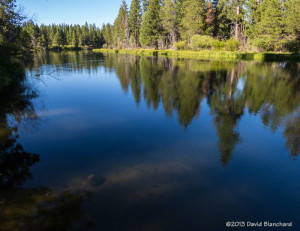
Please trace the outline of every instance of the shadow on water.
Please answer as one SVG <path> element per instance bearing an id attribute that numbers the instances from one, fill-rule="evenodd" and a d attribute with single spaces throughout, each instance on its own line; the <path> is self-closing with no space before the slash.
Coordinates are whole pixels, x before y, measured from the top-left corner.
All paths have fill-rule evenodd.
<path id="1" fill-rule="evenodd" d="M 18 136 L 18 127 L 22 120 L 26 120 L 27 123 L 35 123 L 38 119 L 31 101 L 38 96 L 26 81 L 24 73 L 21 68 L 19 73 L 13 71 L 14 77 L 9 74 L 1 76 L 0 103 L 0 230 L 4 231 L 31 230 L 29 231 L 56 230 L 60 231 L 67 230 L 73 230 L 72 226 L 73 222 L 81 217 L 81 206 L 82 202 L 89 194 L 83 193 L 79 194 L 66 191 L 60 192 L 56 192 L 46 187 L 34 188 L 23 188 L 22 186 L 27 180 L 34 179 L 31 171 L 31 167 L 40 161 L 40 155 L 27 152 L 23 149 L 22 145 L 17 142 Z M 88 223 L 83 226 L 85 230 L 88 230 L 90 224 Z M 83 227 L 80 226 L 73 229 L 78 231 Z"/>

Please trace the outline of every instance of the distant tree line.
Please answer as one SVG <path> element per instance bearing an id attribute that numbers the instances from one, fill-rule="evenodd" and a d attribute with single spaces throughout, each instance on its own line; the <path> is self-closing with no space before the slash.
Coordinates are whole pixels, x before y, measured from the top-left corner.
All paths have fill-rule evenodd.
<path id="1" fill-rule="evenodd" d="M 25 31 L 30 35 L 33 48 L 36 49 L 47 49 L 52 47 L 56 47 L 71 46 L 76 48 L 81 47 L 87 46 L 96 47 L 101 47 L 104 43 L 104 38 L 102 33 L 100 29 L 94 24 L 86 24 L 82 26 L 78 25 L 70 25 L 64 24 L 54 25 L 56 24 L 48 25 L 40 25 L 36 24 L 32 21 L 28 21 L 30 22 L 25 23 L 23 29 Z"/>
<path id="2" fill-rule="evenodd" d="M 129 11 L 125 1 L 123 0 L 117 17 L 113 25 L 107 24 L 101 28 L 105 43 L 104 47 L 119 48 L 126 48 L 147 47 L 165 49 L 173 47 L 177 49 L 222 49 L 226 47 L 230 50 L 242 49 L 247 50 L 272 51 L 286 51 L 299 52 L 300 42 L 300 0 L 142 0 L 132 0 Z"/>

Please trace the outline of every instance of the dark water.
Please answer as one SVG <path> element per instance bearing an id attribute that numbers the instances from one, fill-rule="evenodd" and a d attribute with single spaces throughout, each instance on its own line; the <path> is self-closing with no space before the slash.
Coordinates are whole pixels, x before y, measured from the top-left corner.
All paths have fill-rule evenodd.
<path id="1" fill-rule="evenodd" d="M 0 184 L 2 195 L 0 199 L 0 224 L 3 230 L 209 230 L 241 230 L 241 228 L 226 228 L 226 221 L 246 221 L 293 222 L 293 228 L 271 228 L 270 230 L 300 230 L 300 94 L 300 68 L 298 63 L 214 62 L 196 60 L 93 54 L 83 53 L 60 53 L 38 54 L 33 65 L 26 70 L 26 81 L 9 87 L 0 93 Z M 266 228 L 255 229 L 250 230 L 266 230 Z"/>

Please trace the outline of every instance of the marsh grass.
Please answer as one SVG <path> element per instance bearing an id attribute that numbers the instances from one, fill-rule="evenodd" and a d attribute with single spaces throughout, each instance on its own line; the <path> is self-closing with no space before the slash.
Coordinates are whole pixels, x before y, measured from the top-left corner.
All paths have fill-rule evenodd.
<path id="1" fill-rule="evenodd" d="M 195 51 L 185 51 L 163 50 L 158 50 L 136 49 L 131 50 L 127 49 L 93 49 L 93 52 L 100 53 L 109 53 L 128 54 L 154 56 L 179 57 L 177 58 L 197 58 L 213 60 L 228 60 L 232 61 L 237 60 L 243 60 L 266 61 L 300 61 L 300 54 L 284 53 L 271 53 L 267 52 L 263 53 L 253 52 L 224 51 L 213 51 L 209 50 Z"/>

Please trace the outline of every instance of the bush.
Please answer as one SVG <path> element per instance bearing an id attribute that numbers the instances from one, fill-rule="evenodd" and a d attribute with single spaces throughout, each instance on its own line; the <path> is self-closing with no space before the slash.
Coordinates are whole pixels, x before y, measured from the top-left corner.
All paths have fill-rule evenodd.
<path id="1" fill-rule="evenodd" d="M 300 49 L 300 40 L 294 39 L 288 39 L 284 41 L 283 42 L 283 46 L 286 51 L 294 53 L 299 53 Z"/>
<path id="2" fill-rule="evenodd" d="M 175 41 L 174 46 L 176 50 L 185 50 L 187 45 L 187 41 L 185 39 L 184 41 L 176 42 Z"/>
<path id="3" fill-rule="evenodd" d="M 193 37 L 192 35 L 191 42 L 191 48 L 195 50 L 202 49 L 210 49 L 212 45 L 212 41 L 214 40 L 212 37 L 208 36 L 194 35 Z"/>
<path id="4" fill-rule="evenodd" d="M 220 50 L 224 48 L 225 46 L 225 42 L 215 39 L 212 41 L 212 46 L 214 50 Z"/>
<path id="5" fill-rule="evenodd" d="M 240 44 L 238 40 L 234 39 L 230 39 L 226 41 L 226 45 L 225 46 L 226 50 L 231 51 L 237 51 L 239 48 Z"/>
<path id="6" fill-rule="evenodd" d="M 108 45 L 107 44 L 103 44 L 102 48 L 107 49 L 108 47 Z"/>
<path id="7" fill-rule="evenodd" d="M 268 37 L 258 37 L 260 38 L 256 38 L 252 40 L 251 39 L 251 44 L 258 49 L 259 52 L 268 51 L 274 51 L 275 47 L 274 48 L 275 41 Z"/>
<path id="8" fill-rule="evenodd" d="M 277 51 L 284 52 L 299 53 L 300 49 L 300 40 L 297 39 L 297 37 L 288 37 L 284 39 L 280 39 L 268 36 L 261 36 L 259 37 L 251 40 L 251 44 L 260 52 L 265 51 Z"/>

